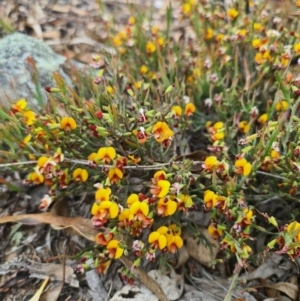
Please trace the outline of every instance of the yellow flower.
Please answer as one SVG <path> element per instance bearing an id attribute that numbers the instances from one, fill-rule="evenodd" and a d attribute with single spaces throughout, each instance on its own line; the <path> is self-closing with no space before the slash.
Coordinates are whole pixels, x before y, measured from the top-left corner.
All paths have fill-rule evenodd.
<path id="1" fill-rule="evenodd" d="M 75 120 L 71 117 L 63 117 L 60 124 L 62 129 L 63 129 L 68 132 L 77 128 L 77 125 Z"/>
<path id="2" fill-rule="evenodd" d="M 289 105 L 287 101 L 285 100 L 281 100 L 277 102 L 275 106 L 276 110 L 279 111 L 286 111 L 288 109 Z"/>
<path id="3" fill-rule="evenodd" d="M 127 207 L 126 209 L 125 209 L 120 213 L 118 218 L 120 222 L 129 221 L 133 220 L 134 216 Z"/>
<path id="4" fill-rule="evenodd" d="M 224 128 L 224 123 L 220 121 L 218 122 L 216 122 L 213 127 L 215 130 L 219 130 Z"/>
<path id="5" fill-rule="evenodd" d="M 171 140 L 174 135 L 174 133 L 165 122 L 159 121 L 154 126 L 153 125 L 152 132 L 156 141 L 164 145 L 164 146 L 168 146 L 169 141 Z"/>
<path id="6" fill-rule="evenodd" d="M 108 210 L 110 219 L 111 218 L 114 218 L 118 216 L 119 211 L 119 207 L 118 206 L 115 202 L 108 201 L 104 201 L 99 204 L 99 209 L 102 210 L 100 209 Z"/>
<path id="7" fill-rule="evenodd" d="M 35 113 L 32 111 L 25 111 L 24 113 L 23 111 L 23 116 L 25 120 L 26 125 L 32 125 L 36 119 Z"/>
<path id="8" fill-rule="evenodd" d="M 157 181 L 157 184 L 151 186 L 150 193 L 151 191 L 152 195 L 156 196 L 160 198 L 164 198 L 169 192 L 170 184 L 170 182 L 166 180 L 161 180 Z"/>
<path id="9" fill-rule="evenodd" d="M 205 160 L 203 166 L 206 170 L 210 170 L 217 166 L 218 166 L 219 162 L 215 156 L 208 156 Z"/>
<path id="10" fill-rule="evenodd" d="M 235 163 L 236 171 L 234 171 L 238 174 L 243 174 L 244 176 L 248 176 L 251 172 L 252 168 L 251 164 L 244 158 L 242 158 L 235 161 Z"/>
<path id="11" fill-rule="evenodd" d="M 264 62 L 263 58 L 263 54 L 259 52 L 257 53 L 256 54 L 254 59 L 256 63 L 260 65 L 261 64 Z"/>
<path id="12" fill-rule="evenodd" d="M 261 31 L 261 30 L 263 27 L 261 23 L 259 23 L 255 22 L 253 25 L 253 26 L 254 31 L 258 32 L 256 31 Z"/>
<path id="13" fill-rule="evenodd" d="M 114 90 L 113 87 L 109 86 L 108 87 L 107 85 L 106 90 L 110 95 L 113 95 L 114 94 Z"/>
<path id="14" fill-rule="evenodd" d="M 238 15 L 239 13 L 236 9 L 232 8 L 231 8 L 227 10 L 227 15 L 231 20 L 235 19 Z"/>
<path id="15" fill-rule="evenodd" d="M 28 135 L 26 135 L 24 139 L 23 139 L 21 143 L 23 146 L 28 144 L 29 140 L 30 141 L 32 137 L 29 133 Z"/>
<path id="16" fill-rule="evenodd" d="M 127 205 L 129 209 L 130 207 L 134 202 L 138 202 L 139 200 L 139 196 L 136 194 L 134 193 L 130 195 L 127 199 Z"/>
<path id="17" fill-rule="evenodd" d="M 44 177 L 43 175 L 36 172 L 34 172 L 30 173 L 27 177 L 27 180 L 31 182 L 36 185 L 42 184 L 44 181 Z"/>
<path id="18" fill-rule="evenodd" d="M 196 109 L 195 105 L 192 103 L 188 103 L 187 105 L 186 103 L 185 110 L 185 115 L 190 116 L 192 116 Z"/>
<path id="19" fill-rule="evenodd" d="M 122 39 L 118 36 L 120 35 L 117 35 L 113 37 L 112 42 L 115 47 L 120 47 L 122 44 Z"/>
<path id="20" fill-rule="evenodd" d="M 85 182 L 88 178 L 88 173 L 86 169 L 85 169 L 78 168 L 73 171 L 73 179 L 74 177 L 75 181 L 80 182 Z"/>
<path id="21" fill-rule="evenodd" d="M 214 32 L 212 28 L 208 28 L 205 35 L 205 39 L 208 40 L 212 39 L 212 38 L 214 34 Z"/>
<path id="22" fill-rule="evenodd" d="M 246 208 L 243 210 L 244 216 L 242 219 L 242 222 L 241 223 L 245 226 L 250 225 L 252 223 L 253 215 L 253 210 L 249 209 L 250 208 Z"/>
<path id="23" fill-rule="evenodd" d="M 108 173 L 108 178 L 110 181 L 110 183 L 118 183 L 123 177 L 123 171 L 122 173 L 121 169 L 114 167 L 115 168 L 111 168 Z"/>
<path id="24" fill-rule="evenodd" d="M 292 237 L 294 241 L 300 241 L 300 223 L 296 221 L 294 221 L 288 225 L 286 229 L 286 232 L 290 234 L 291 234 Z"/>
<path id="25" fill-rule="evenodd" d="M 106 250 L 109 256 L 109 258 L 113 258 L 117 259 L 121 257 L 123 255 L 124 251 L 124 249 L 120 247 L 120 242 L 117 240 L 112 240 L 110 241 L 109 241 L 106 247 Z"/>
<path id="26" fill-rule="evenodd" d="M 88 157 L 88 161 L 91 162 L 95 162 L 97 159 L 97 153 L 93 152 L 95 153 L 91 153 Z"/>
<path id="27" fill-rule="evenodd" d="M 128 24 L 131 26 L 135 24 L 135 20 L 136 21 L 134 16 L 130 16 L 128 20 Z"/>
<path id="28" fill-rule="evenodd" d="M 252 40 L 252 44 L 253 48 L 257 49 L 261 47 L 262 45 L 262 41 L 260 39 L 256 38 Z"/>
<path id="29" fill-rule="evenodd" d="M 148 71 L 148 67 L 144 65 L 143 64 L 140 68 L 140 73 L 143 75 L 147 73 Z"/>
<path id="30" fill-rule="evenodd" d="M 142 81 L 138 81 L 134 83 L 135 90 L 136 89 L 142 88 L 141 87 L 143 82 Z"/>
<path id="31" fill-rule="evenodd" d="M 169 198 L 167 198 L 163 197 L 159 199 L 157 206 L 157 214 L 161 216 L 168 216 L 172 215 L 176 212 L 177 206 L 177 202 L 176 202 Z"/>
<path id="32" fill-rule="evenodd" d="M 108 201 L 110 197 L 111 191 L 111 189 L 109 188 L 101 188 L 97 190 L 95 196 L 96 201 L 100 202 L 104 201 Z"/>
<path id="33" fill-rule="evenodd" d="M 224 34 L 220 33 L 218 33 L 216 37 L 216 40 L 219 41 L 219 42 L 224 40 L 225 36 Z"/>
<path id="34" fill-rule="evenodd" d="M 166 235 L 168 231 L 168 228 L 165 226 L 163 226 L 159 228 L 158 227 L 157 231 L 153 231 L 152 234 L 151 232 L 148 238 L 148 242 L 151 244 L 153 249 L 160 248 L 158 249 L 163 250 L 167 245 L 167 240 Z"/>
<path id="35" fill-rule="evenodd" d="M 296 43 L 295 43 L 293 47 L 294 51 L 298 54 L 300 53 L 300 42 Z"/>
<path id="36" fill-rule="evenodd" d="M 136 201 L 130 206 L 130 210 L 129 208 L 131 214 L 136 215 L 140 212 L 141 213 L 145 216 L 147 216 L 149 213 L 149 207 L 147 202 L 145 201 L 139 202 L 141 201 Z"/>
<path id="37" fill-rule="evenodd" d="M 97 155 L 97 159 L 101 161 L 102 161 L 107 164 L 114 160 L 116 156 L 116 152 L 114 148 L 112 147 L 102 147 L 98 150 Z"/>
<path id="38" fill-rule="evenodd" d="M 249 132 L 250 128 L 250 126 L 248 122 L 246 121 L 243 121 L 239 122 L 238 128 L 241 132 L 245 134 Z"/>
<path id="39" fill-rule="evenodd" d="M 184 3 L 182 8 L 183 14 L 187 15 L 188 14 L 190 13 L 191 9 L 191 5 L 188 3 Z"/>
<path id="40" fill-rule="evenodd" d="M 277 150 L 273 149 L 271 151 L 271 158 L 274 159 L 279 159 L 280 158 L 280 154 Z"/>
<path id="41" fill-rule="evenodd" d="M 208 228 L 208 230 L 207 228 L 209 234 L 215 239 L 217 239 L 221 237 L 223 233 L 223 232 L 215 223 L 211 223 Z"/>
<path id="42" fill-rule="evenodd" d="M 177 105 L 178 106 L 173 106 L 171 110 L 172 111 L 174 111 L 176 116 L 177 117 L 178 117 L 182 115 L 182 108 L 181 107 Z"/>
<path id="43" fill-rule="evenodd" d="M 27 103 L 25 99 L 22 99 L 18 100 L 15 104 L 11 104 L 13 105 L 11 106 L 14 111 L 19 112 L 25 109 L 27 105 Z"/>
<path id="44" fill-rule="evenodd" d="M 156 51 L 156 46 L 154 42 L 150 41 L 149 40 L 146 44 L 146 51 L 149 55 L 150 54 Z"/>
<path id="45" fill-rule="evenodd" d="M 265 113 L 263 114 L 258 118 L 258 122 L 261 124 L 267 123 L 266 122 L 268 119 L 268 115 L 269 114 Z"/>
<path id="46" fill-rule="evenodd" d="M 206 190 L 205 192 L 204 190 L 204 203 L 206 208 L 209 209 L 215 206 L 216 205 L 217 197 L 218 197 L 214 192 L 210 190 Z"/>
<path id="47" fill-rule="evenodd" d="M 180 202 L 179 202 L 178 206 L 178 210 L 182 210 L 192 208 L 194 205 L 194 203 L 190 195 L 180 194 L 179 197 Z"/>

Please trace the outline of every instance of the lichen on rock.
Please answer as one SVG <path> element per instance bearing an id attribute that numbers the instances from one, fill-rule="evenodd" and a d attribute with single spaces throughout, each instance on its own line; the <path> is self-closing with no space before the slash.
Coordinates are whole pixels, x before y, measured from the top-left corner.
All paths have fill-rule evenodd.
<path id="1" fill-rule="evenodd" d="M 57 54 L 44 42 L 20 33 L 14 33 L 3 38 L 0 42 L 0 106 L 8 107 L 10 103 L 24 97 L 32 108 L 37 108 L 47 102 L 47 95 L 44 88 L 47 86 L 53 86 L 54 82 L 52 72 L 59 72 L 67 85 L 71 85 L 71 81 L 68 75 L 62 70 L 62 66 L 65 62 L 65 58 Z M 31 59 L 35 62 L 38 72 L 37 82 L 35 82 L 32 76 L 33 68 L 29 61 Z M 40 96 L 37 95 L 40 90 Z"/>

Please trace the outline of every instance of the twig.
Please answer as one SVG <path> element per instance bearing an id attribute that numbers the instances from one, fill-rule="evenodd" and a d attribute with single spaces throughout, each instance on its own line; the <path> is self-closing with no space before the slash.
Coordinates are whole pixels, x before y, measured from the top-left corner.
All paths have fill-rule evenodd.
<path id="1" fill-rule="evenodd" d="M 228 291 L 224 299 L 224 301 L 231 301 L 231 298 L 233 294 L 233 292 L 236 286 L 236 283 L 238 279 L 239 274 L 241 270 L 241 269 L 240 265 L 237 269 L 237 270 L 233 278 L 232 277 L 232 281 Z"/>

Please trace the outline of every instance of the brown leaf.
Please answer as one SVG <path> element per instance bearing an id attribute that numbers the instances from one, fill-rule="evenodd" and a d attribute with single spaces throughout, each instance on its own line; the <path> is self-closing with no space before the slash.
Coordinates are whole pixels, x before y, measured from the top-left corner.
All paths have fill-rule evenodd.
<path id="1" fill-rule="evenodd" d="M 297 300 L 298 300 L 298 286 L 294 284 L 286 282 L 280 282 L 273 285 L 266 284 L 258 287 L 262 287 L 276 290 L 284 293 L 285 294 L 294 301 Z"/>
<path id="2" fill-rule="evenodd" d="M 67 217 L 57 216 L 47 212 L 46 213 L 34 214 L 28 214 L 9 216 L 0 217 L 0 224 L 11 222 L 17 222 L 28 225 L 34 225 L 42 223 L 50 224 L 54 228 L 58 230 L 69 228 L 73 229 L 80 235 L 91 241 L 94 241 L 95 234 L 99 233 L 99 230 L 95 229 L 93 225 L 91 220 L 80 217 Z"/>
<path id="3" fill-rule="evenodd" d="M 220 245 L 218 241 L 213 239 L 206 229 L 201 227 L 199 227 L 199 231 L 201 232 L 201 237 L 198 239 L 194 239 L 189 232 L 184 232 L 183 237 L 185 242 L 185 246 L 188 251 L 190 256 L 192 257 L 200 263 L 206 266 L 209 266 L 211 262 L 215 259 L 218 252 L 220 248 Z"/>

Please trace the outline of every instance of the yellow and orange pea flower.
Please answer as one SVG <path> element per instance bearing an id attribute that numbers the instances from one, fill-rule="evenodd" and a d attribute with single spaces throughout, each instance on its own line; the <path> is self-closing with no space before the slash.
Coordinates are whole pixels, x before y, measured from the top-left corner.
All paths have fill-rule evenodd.
<path id="1" fill-rule="evenodd" d="M 77 128 L 77 124 L 75 120 L 73 119 L 75 118 L 69 117 L 63 117 L 60 123 L 62 129 L 66 131 L 66 132 L 70 132 L 71 130 L 75 130 Z"/>
<path id="2" fill-rule="evenodd" d="M 257 121 L 262 125 L 266 123 L 268 121 L 268 117 L 269 118 L 267 113 L 262 114 L 260 117 L 259 117 Z"/>
<path id="3" fill-rule="evenodd" d="M 174 105 L 171 109 L 172 112 L 174 112 L 175 118 L 180 118 L 178 117 L 182 116 L 182 111 L 183 111 L 181 107 L 177 105 L 175 107 Z"/>
<path id="4" fill-rule="evenodd" d="M 241 158 L 237 160 L 236 159 L 235 164 L 236 170 L 234 171 L 238 174 L 244 174 L 242 175 L 247 176 L 251 173 L 252 169 L 252 165 L 244 158 Z"/>
<path id="5" fill-rule="evenodd" d="M 156 44 L 152 41 L 148 41 L 146 44 L 146 52 L 149 54 L 151 54 L 155 52 L 156 50 Z"/>
<path id="6" fill-rule="evenodd" d="M 190 209 L 194 208 L 195 206 L 193 201 L 190 195 L 180 194 L 178 200 L 178 202 L 177 207 L 178 211 L 183 211 L 187 212 Z"/>
<path id="7" fill-rule="evenodd" d="M 103 163 L 107 164 L 111 162 L 111 161 L 115 159 L 116 155 L 116 150 L 112 147 L 102 147 L 98 150 L 96 159 L 103 162 Z"/>
<path id="8" fill-rule="evenodd" d="M 185 115 L 189 117 L 193 115 L 193 114 L 196 110 L 196 108 L 194 104 L 190 102 L 186 104 L 185 109 Z"/>
<path id="9" fill-rule="evenodd" d="M 103 275 L 106 274 L 107 271 L 111 264 L 111 260 L 107 260 L 107 261 L 99 263 L 98 266 L 95 267 L 96 272 Z"/>
<path id="10" fill-rule="evenodd" d="M 110 198 L 111 193 L 111 189 L 109 188 L 100 188 L 96 191 L 95 196 L 95 198 L 97 202 L 99 202 L 108 201 Z"/>
<path id="11" fill-rule="evenodd" d="M 53 169 L 57 164 L 54 160 L 45 156 L 42 156 L 38 159 L 37 164 L 37 169 L 39 173 L 47 175 L 51 175 Z"/>
<path id="12" fill-rule="evenodd" d="M 208 228 L 208 230 L 207 228 L 209 234 L 215 239 L 217 239 L 221 237 L 223 233 L 224 232 L 220 229 L 218 227 L 216 223 L 211 223 Z"/>
<path id="13" fill-rule="evenodd" d="M 293 221 L 287 226 L 285 231 L 290 235 L 294 242 L 299 242 L 300 240 L 300 223 L 296 221 Z"/>
<path id="14" fill-rule="evenodd" d="M 239 13 L 236 9 L 232 8 L 231 8 L 227 10 L 227 15 L 229 19 L 234 20 L 236 17 L 237 19 L 237 17 Z"/>
<path id="15" fill-rule="evenodd" d="M 73 178 L 74 178 L 76 182 L 83 182 L 87 181 L 88 177 L 88 171 L 85 169 L 78 168 L 73 171 Z"/>
<path id="16" fill-rule="evenodd" d="M 250 208 L 245 208 L 243 211 L 244 216 L 242 218 L 241 222 L 240 222 L 242 226 L 246 227 L 247 226 L 251 224 L 254 217 L 253 210 L 249 209 Z"/>
<path id="17" fill-rule="evenodd" d="M 224 133 L 225 127 L 225 126 L 223 122 L 219 121 L 220 122 L 216 122 L 213 126 L 208 126 L 207 129 L 211 136 L 210 136 L 213 141 L 215 141 L 222 140 L 225 136 L 225 131 Z"/>
<path id="18" fill-rule="evenodd" d="M 170 129 L 166 122 L 165 122 L 160 121 L 153 125 L 152 131 L 153 135 L 157 142 L 161 143 L 163 146 L 168 147 L 171 142 L 173 135 L 174 137 L 174 132 Z"/>
<path id="19" fill-rule="evenodd" d="M 130 209 L 126 208 L 122 211 L 121 211 L 118 217 L 119 221 L 118 225 L 120 228 L 124 228 L 130 226 L 132 226 L 133 222 L 134 216 L 130 211 Z"/>
<path id="20" fill-rule="evenodd" d="M 96 214 L 99 218 L 100 219 L 104 219 L 108 218 L 108 217 L 112 219 L 117 217 L 119 213 L 119 208 L 117 203 L 110 201 L 104 201 L 100 203 L 94 203 L 91 210 L 92 215 L 96 216 Z"/>
<path id="21" fill-rule="evenodd" d="M 217 168 L 220 162 L 219 162 L 215 156 L 208 156 L 205 160 L 202 166 L 205 170 L 209 171 L 213 171 L 212 170 Z"/>
<path id="22" fill-rule="evenodd" d="M 146 65 L 142 65 L 139 70 L 139 71 L 141 75 L 145 75 L 148 71 L 149 70 L 147 66 Z"/>
<path id="23" fill-rule="evenodd" d="M 169 229 L 166 235 L 167 239 L 167 245 L 169 252 L 174 254 L 175 252 L 176 254 L 177 250 L 183 246 L 183 240 L 180 235 L 181 235 L 181 229 L 176 225 L 171 225 L 168 227 Z"/>
<path id="24" fill-rule="evenodd" d="M 15 103 L 11 105 L 11 108 L 13 112 L 18 112 L 22 111 L 27 107 L 27 103 L 25 99 L 21 99 L 19 100 Z"/>
<path id="25" fill-rule="evenodd" d="M 235 254 L 237 250 L 236 249 L 236 248 L 234 243 L 235 242 L 230 239 L 225 237 L 221 242 L 221 244 L 226 246 L 229 247 L 232 254 Z"/>
<path id="26" fill-rule="evenodd" d="M 43 183 L 44 181 L 44 177 L 43 175 L 36 172 L 31 172 L 27 177 L 27 181 L 30 181 L 28 182 L 35 184 L 33 185 L 38 185 Z"/>
<path id="27" fill-rule="evenodd" d="M 248 122 L 246 121 L 241 121 L 240 123 L 239 121 L 238 127 L 239 131 L 243 133 L 243 134 L 247 134 L 249 132 L 250 128 L 250 126 Z"/>
<path id="28" fill-rule="evenodd" d="M 295 52 L 295 53 L 300 54 L 300 42 L 294 44 L 293 48 Z"/>
<path id="29" fill-rule="evenodd" d="M 136 137 L 137 139 L 140 144 L 144 144 L 147 140 L 149 136 L 145 131 L 144 128 L 140 128 L 140 130 L 133 130 L 132 132 Z"/>
<path id="30" fill-rule="evenodd" d="M 111 232 L 107 233 L 109 234 L 99 233 L 95 236 L 95 243 L 103 246 L 107 245 L 107 244 L 114 236 L 115 235 Z"/>
<path id="31" fill-rule="evenodd" d="M 119 182 L 123 177 L 123 173 L 120 168 L 115 167 L 110 169 L 109 168 L 108 174 L 108 178 L 110 182 L 110 184 L 115 184 L 119 183 Z"/>
<path id="32" fill-rule="evenodd" d="M 106 253 L 107 253 L 109 258 L 113 258 L 117 259 L 121 257 L 123 255 L 124 251 L 124 249 L 120 247 L 120 241 L 119 241 L 115 239 L 109 241 L 106 247 Z"/>
<path id="33" fill-rule="evenodd" d="M 289 107 L 289 105 L 287 101 L 285 100 L 280 100 L 279 102 L 278 100 L 275 106 L 275 109 L 278 111 L 286 111 Z"/>
<path id="34" fill-rule="evenodd" d="M 177 208 L 177 202 L 167 197 L 163 197 L 161 198 L 160 198 L 157 204 L 157 215 L 162 216 L 164 217 L 173 215 L 176 212 Z"/>
<path id="35" fill-rule="evenodd" d="M 164 198 L 169 193 L 170 185 L 171 185 L 169 181 L 165 180 L 158 180 L 156 184 L 151 185 L 150 190 L 150 191 L 152 195 L 160 198 Z"/>
<path id="36" fill-rule="evenodd" d="M 205 190 L 207 191 L 204 191 L 204 204 L 206 209 L 209 210 L 213 207 L 215 207 L 217 200 L 217 193 L 216 195 L 213 191 L 209 190 Z"/>
<path id="37" fill-rule="evenodd" d="M 28 126 L 33 124 L 36 119 L 36 115 L 33 111 L 29 110 L 28 111 L 24 111 L 23 113 L 23 117 L 26 125 L 28 125 Z"/>
<path id="38" fill-rule="evenodd" d="M 168 231 L 168 229 L 166 226 L 162 226 L 155 231 L 151 232 L 148 238 L 148 242 L 151 244 L 151 248 L 153 249 L 157 249 L 158 248 L 161 250 L 165 249 L 167 245 L 167 239 L 166 235 Z"/>

